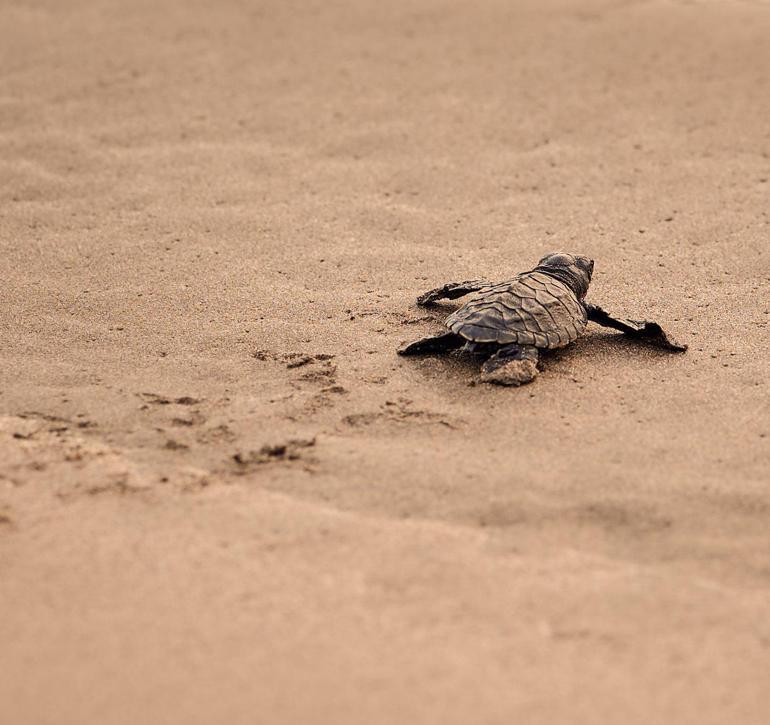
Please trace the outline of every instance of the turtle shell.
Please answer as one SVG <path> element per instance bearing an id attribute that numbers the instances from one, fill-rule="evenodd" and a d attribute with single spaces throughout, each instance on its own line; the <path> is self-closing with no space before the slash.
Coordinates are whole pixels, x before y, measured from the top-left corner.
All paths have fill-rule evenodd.
<path id="1" fill-rule="evenodd" d="M 570 288 L 559 280 L 537 270 L 521 274 L 510 281 L 484 286 L 474 298 L 450 315 L 445 324 L 453 332 L 473 342 L 506 344 L 515 343 L 543 348 L 558 348 L 568 345 L 584 332 L 587 322 L 586 310 Z"/>

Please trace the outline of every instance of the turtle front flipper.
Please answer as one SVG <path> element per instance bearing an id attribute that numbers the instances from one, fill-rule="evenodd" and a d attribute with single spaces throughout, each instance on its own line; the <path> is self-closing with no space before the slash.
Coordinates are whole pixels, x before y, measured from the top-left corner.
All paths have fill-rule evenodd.
<path id="1" fill-rule="evenodd" d="M 421 306 L 426 306 L 434 303 L 439 300 L 446 299 L 456 299 L 481 289 L 489 284 L 484 280 L 468 280 L 470 281 L 448 283 L 438 288 L 433 289 L 421 295 L 417 299 L 417 304 Z"/>
<path id="2" fill-rule="evenodd" d="M 447 353 L 464 345 L 466 341 L 464 338 L 451 332 L 448 332 L 443 334 L 418 340 L 398 350 L 398 354 L 404 356 L 442 354 Z"/>
<path id="3" fill-rule="evenodd" d="M 618 330 L 631 337 L 673 352 L 683 352 L 687 350 L 687 345 L 680 344 L 673 340 L 659 324 L 653 321 L 643 320 L 642 321 L 613 317 L 599 306 L 587 303 L 583 303 L 589 320 L 603 326 Z"/>
<path id="4" fill-rule="evenodd" d="M 517 386 L 531 382 L 538 375 L 537 364 L 539 355 L 536 346 L 523 346 L 516 344 L 511 344 L 502 347 L 483 364 L 481 374 L 481 381 L 500 385 Z"/>

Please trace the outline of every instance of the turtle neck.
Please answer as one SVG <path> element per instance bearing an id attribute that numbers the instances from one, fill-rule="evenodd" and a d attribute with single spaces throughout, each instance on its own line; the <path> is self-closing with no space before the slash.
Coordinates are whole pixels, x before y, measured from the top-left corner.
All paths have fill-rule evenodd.
<path id="1" fill-rule="evenodd" d="M 532 271 L 537 271 L 548 275 L 562 282 L 573 291 L 579 300 L 584 299 L 588 289 L 588 284 L 585 280 L 585 276 L 573 272 L 569 269 L 565 267 L 545 266 L 538 266 Z"/>

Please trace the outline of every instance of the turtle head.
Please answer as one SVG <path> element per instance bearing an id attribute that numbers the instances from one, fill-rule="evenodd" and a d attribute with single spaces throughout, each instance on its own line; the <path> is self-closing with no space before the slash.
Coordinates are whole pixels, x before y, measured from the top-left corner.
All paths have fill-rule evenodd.
<path id="1" fill-rule="evenodd" d="M 569 286 L 580 300 L 584 298 L 587 292 L 591 279 L 595 261 L 587 257 L 565 253 L 553 253 L 542 258 L 539 262 L 536 269 L 556 277 Z"/>

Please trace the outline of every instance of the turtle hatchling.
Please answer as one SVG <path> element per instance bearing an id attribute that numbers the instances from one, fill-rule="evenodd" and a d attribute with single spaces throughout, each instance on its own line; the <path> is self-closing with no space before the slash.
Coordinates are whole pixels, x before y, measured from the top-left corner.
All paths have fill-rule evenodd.
<path id="1" fill-rule="evenodd" d="M 585 301 L 595 263 L 587 257 L 563 253 L 555 253 L 544 256 L 532 270 L 521 273 L 507 281 L 496 283 L 479 280 L 445 284 L 420 296 L 416 302 L 424 307 L 443 299 L 456 299 L 475 292 L 474 297 L 446 318 L 447 332 L 413 342 L 398 351 L 400 355 L 425 355 L 446 353 L 460 348 L 485 358 L 482 366 L 481 381 L 506 385 L 519 385 L 531 382 L 538 373 L 539 350 L 562 348 L 584 334 L 588 320 L 620 331 L 630 337 L 672 352 L 684 352 L 688 346 L 675 343 L 657 322 L 615 318 L 601 308 Z"/>

